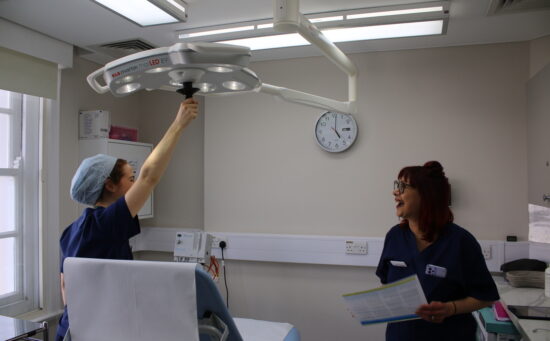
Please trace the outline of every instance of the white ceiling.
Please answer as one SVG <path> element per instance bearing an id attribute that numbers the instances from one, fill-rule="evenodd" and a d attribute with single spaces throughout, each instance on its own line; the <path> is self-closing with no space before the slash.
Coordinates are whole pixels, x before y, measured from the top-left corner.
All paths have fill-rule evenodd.
<path id="1" fill-rule="evenodd" d="M 173 24 L 150 27 L 140 27 L 111 12 L 89 0 L 0 0 L 0 17 L 60 40 L 88 50 L 90 46 L 139 38 L 157 47 L 171 45 L 177 41 L 175 30 L 205 27 L 229 23 L 272 18 L 272 0 L 190 0 L 188 8 L 189 17 L 186 23 Z M 343 51 L 347 53 L 461 45 L 524 41 L 550 35 L 550 9 L 542 10 L 520 11 L 509 14 L 487 15 L 492 0 L 450 0 L 450 17 L 446 35 L 355 42 L 338 44 Z M 350 9 L 426 2 L 415 0 L 301 0 L 300 11 L 304 14 L 309 14 Z M 297 47 L 293 48 L 253 51 L 253 60 L 262 60 L 321 55 L 314 47 Z M 542 4 L 550 5 L 550 0 L 493 0 L 528 4 Z M 108 62 L 105 56 L 91 54 L 82 56 L 100 63 Z"/>

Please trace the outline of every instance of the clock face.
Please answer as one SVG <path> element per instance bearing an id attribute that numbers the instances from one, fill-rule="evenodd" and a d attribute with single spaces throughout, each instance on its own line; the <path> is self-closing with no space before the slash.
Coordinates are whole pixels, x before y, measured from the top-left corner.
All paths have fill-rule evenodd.
<path id="1" fill-rule="evenodd" d="M 317 121 L 315 129 L 315 136 L 320 147 L 329 152 L 341 152 L 347 150 L 356 140 L 358 131 L 356 122 L 352 115 L 333 112 L 326 112 L 321 115 Z"/>

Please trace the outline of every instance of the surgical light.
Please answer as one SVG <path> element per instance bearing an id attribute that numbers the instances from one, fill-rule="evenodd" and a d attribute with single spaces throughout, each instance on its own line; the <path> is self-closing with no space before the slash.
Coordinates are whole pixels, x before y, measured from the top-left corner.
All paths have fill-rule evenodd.
<path id="1" fill-rule="evenodd" d="M 216 90 L 216 86 L 210 83 L 196 83 L 195 86 L 197 86 L 200 90 L 201 93 L 208 93 L 212 92 Z"/>
<path id="2" fill-rule="evenodd" d="M 246 85 L 240 82 L 236 81 L 227 81 L 222 83 L 222 86 L 230 90 L 238 91 L 246 88 Z"/>
<path id="3" fill-rule="evenodd" d="M 152 69 L 146 70 L 144 71 L 147 73 L 160 73 L 165 72 L 171 70 L 171 67 L 157 67 Z"/>
<path id="4" fill-rule="evenodd" d="M 138 83 L 129 83 L 131 84 L 126 84 L 116 89 L 116 93 L 121 94 L 128 94 L 133 92 L 139 89 L 142 86 Z"/>
<path id="5" fill-rule="evenodd" d="M 197 91 L 210 94 L 256 90 L 260 87 L 261 83 L 255 73 L 247 68 L 250 57 L 250 50 L 246 47 L 209 43 L 178 43 L 168 47 L 163 47 L 145 51 L 121 58 L 107 64 L 102 68 L 88 76 L 88 83 L 99 93 L 104 93 L 109 91 L 119 98 L 143 88 L 148 89 L 168 88 L 181 93 L 188 97 Z M 96 79 L 101 76 L 106 85 L 101 85 Z"/>
<path id="6" fill-rule="evenodd" d="M 212 67 L 208 67 L 207 70 L 214 72 L 224 73 L 229 72 L 235 71 L 232 68 L 223 66 L 210 66 Z"/>

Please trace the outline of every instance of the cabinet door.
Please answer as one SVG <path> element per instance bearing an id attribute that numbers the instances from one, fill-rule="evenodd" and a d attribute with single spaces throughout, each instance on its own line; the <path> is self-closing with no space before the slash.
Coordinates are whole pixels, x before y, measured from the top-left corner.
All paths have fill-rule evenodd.
<path id="1" fill-rule="evenodd" d="M 136 178 L 138 177 L 141 168 L 145 160 L 152 150 L 152 146 L 145 144 L 134 144 L 109 140 L 108 147 L 108 154 L 118 158 L 125 159 L 134 169 Z M 153 217 L 153 195 L 152 193 L 138 214 L 139 218 L 149 218 Z"/>

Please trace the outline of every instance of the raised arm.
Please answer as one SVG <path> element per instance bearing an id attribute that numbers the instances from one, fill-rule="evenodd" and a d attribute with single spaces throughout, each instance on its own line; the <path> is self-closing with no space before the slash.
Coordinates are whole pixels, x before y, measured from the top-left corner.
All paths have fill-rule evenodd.
<path id="1" fill-rule="evenodd" d="M 182 132 L 192 120 L 196 118 L 198 110 L 198 104 L 191 97 L 181 103 L 175 119 L 168 129 L 163 137 L 145 161 L 142 167 L 138 178 L 125 195 L 125 199 L 132 217 L 135 217 L 144 204 L 151 193 L 162 177 L 172 156 L 173 152 Z"/>

